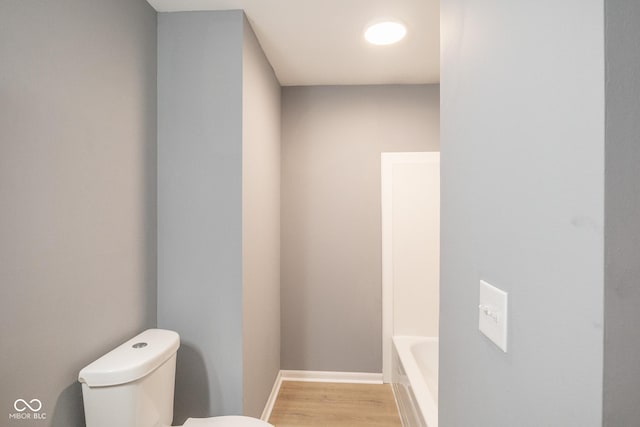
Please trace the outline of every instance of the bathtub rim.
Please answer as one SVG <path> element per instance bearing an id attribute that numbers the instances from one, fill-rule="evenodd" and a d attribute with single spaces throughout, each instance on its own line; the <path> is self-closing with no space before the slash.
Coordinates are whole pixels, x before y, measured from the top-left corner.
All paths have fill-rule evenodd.
<path id="1" fill-rule="evenodd" d="M 434 397 L 432 391 L 427 387 L 426 381 L 419 379 L 422 377 L 422 373 L 411 350 L 412 346 L 416 344 L 426 342 L 439 343 L 439 337 L 407 336 L 394 336 L 392 339 L 394 347 L 398 354 L 401 363 L 407 376 L 422 415 L 428 427 L 438 427 L 438 404 L 437 396 Z"/>

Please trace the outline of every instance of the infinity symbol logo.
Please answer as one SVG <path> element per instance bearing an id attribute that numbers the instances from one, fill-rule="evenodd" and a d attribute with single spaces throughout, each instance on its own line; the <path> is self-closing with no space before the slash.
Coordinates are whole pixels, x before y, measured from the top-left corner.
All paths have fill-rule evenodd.
<path id="1" fill-rule="evenodd" d="M 32 412 L 36 412 L 40 411 L 42 407 L 42 402 L 38 399 L 33 399 L 28 402 L 23 399 L 17 399 L 14 403 L 14 407 L 16 411 L 21 412 L 25 411 L 28 407 Z"/>

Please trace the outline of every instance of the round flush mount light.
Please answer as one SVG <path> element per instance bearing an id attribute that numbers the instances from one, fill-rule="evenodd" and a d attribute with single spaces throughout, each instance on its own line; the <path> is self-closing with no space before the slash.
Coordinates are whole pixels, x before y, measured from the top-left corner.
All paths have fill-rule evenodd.
<path id="1" fill-rule="evenodd" d="M 402 23 L 398 21 L 383 21 L 372 24 L 365 29 L 365 39 L 370 43 L 376 45 L 389 45 L 397 42 L 403 39 L 407 32 L 406 26 Z"/>

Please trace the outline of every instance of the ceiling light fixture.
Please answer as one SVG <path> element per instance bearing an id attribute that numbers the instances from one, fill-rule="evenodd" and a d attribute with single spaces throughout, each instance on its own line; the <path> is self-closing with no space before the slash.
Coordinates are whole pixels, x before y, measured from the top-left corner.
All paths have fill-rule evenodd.
<path id="1" fill-rule="evenodd" d="M 389 45 L 397 42 L 404 38 L 407 32 L 406 26 L 402 23 L 398 21 L 386 21 L 382 22 L 378 22 L 367 27 L 364 37 L 370 43 L 376 45 Z"/>

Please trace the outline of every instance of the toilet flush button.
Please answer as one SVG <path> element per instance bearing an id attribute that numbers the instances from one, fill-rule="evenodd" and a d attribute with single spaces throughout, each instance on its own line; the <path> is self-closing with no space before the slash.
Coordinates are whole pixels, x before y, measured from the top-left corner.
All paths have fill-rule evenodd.
<path id="1" fill-rule="evenodd" d="M 132 345 L 133 348 L 137 349 L 146 347 L 148 344 L 145 342 L 139 342 L 137 343 Z"/>
<path id="2" fill-rule="evenodd" d="M 502 351 L 507 352 L 507 306 L 508 296 L 507 292 L 501 290 L 481 280 L 479 292 L 479 330 L 498 346 Z"/>

